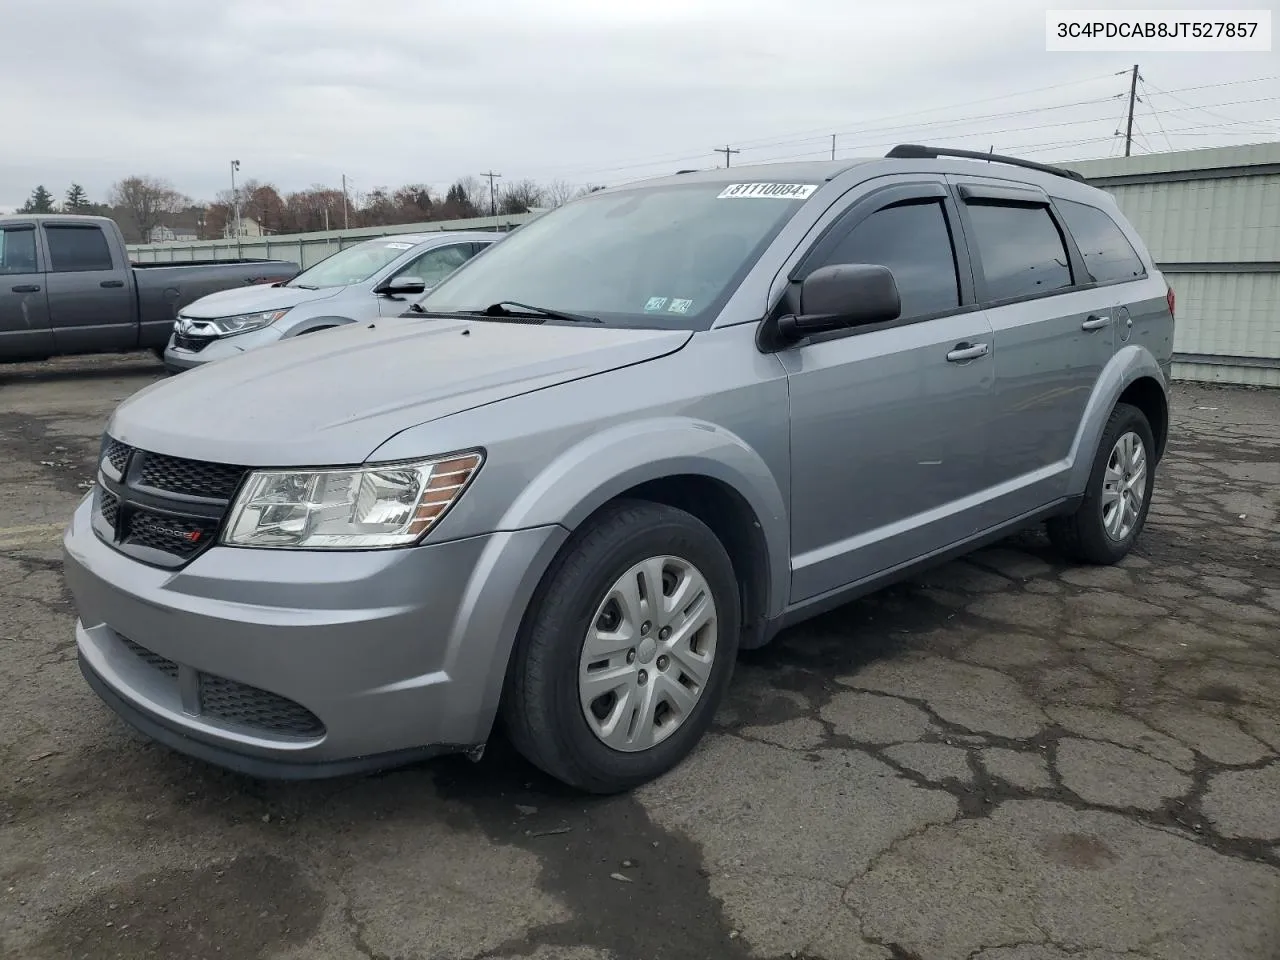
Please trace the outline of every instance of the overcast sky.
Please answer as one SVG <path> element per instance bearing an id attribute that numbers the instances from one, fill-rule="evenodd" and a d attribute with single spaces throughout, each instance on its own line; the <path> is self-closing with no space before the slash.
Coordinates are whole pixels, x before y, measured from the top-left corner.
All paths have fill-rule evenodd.
<path id="1" fill-rule="evenodd" d="M 840 156 L 879 153 L 896 141 L 935 142 L 1024 153 L 1037 159 L 1071 159 L 1115 153 L 1129 79 L 1116 73 L 1140 62 L 1147 95 L 1138 112 L 1138 152 L 1280 139 L 1280 65 L 1275 54 L 1090 54 L 1045 52 L 1044 6 L 1025 0 L 890 0 L 493 0 L 472 4 L 453 0 L 0 0 L 0 210 L 21 204 L 39 182 L 60 198 L 73 180 L 101 201 L 114 181 L 134 173 L 164 177 L 185 194 L 205 200 L 229 185 L 229 161 L 241 160 L 241 176 L 275 183 L 283 192 L 350 176 L 355 191 L 414 182 L 445 185 L 456 177 L 493 170 L 506 177 L 605 184 L 724 162 L 712 150 L 727 143 L 742 150 L 732 162 L 829 155 L 833 132 Z M 1163 0 L 1162 8 L 1251 5 Z"/>

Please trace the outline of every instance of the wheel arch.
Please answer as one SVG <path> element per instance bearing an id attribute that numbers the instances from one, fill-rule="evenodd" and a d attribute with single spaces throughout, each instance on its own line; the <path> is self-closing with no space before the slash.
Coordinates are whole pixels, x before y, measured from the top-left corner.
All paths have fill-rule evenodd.
<path id="1" fill-rule="evenodd" d="M 777 614 L 785 603 L 789 581 L 789 535 L 783 488 L 762 457 L 739 437 L 717 425 L 681 418 L 664 418 L 619 426 L 593 435 L 558 457 L 528 484 L 506 512 L 499 528 L 510 529 L 553 523 L 576 532 L 605 507 L 619 499 L 643 499 L 683 509 L 706 523 L 721 541 L 734 564 L 743 593 L 744 646 L 750 646 L 764 620 Z"/>
<path id="2" fill-rule="evenodd" d="M 1082 418 L 1070 453 L 1071 463 L 1068 494 L 1081 495 L 1086 488 L 1095 453 L 1108 419 L 1118 403 L 1131 403 L 1143 411 L 1151 425 L 1157 448 L 1156 458 L 1162 457 L 1167 441 L 1169 426 L 1168 399 L 1168 384 L 1157 360 L 1146 348 L 1136 345 L 1130 345 L 1118 351 L 1104 369 L 1096 382 Z"/>

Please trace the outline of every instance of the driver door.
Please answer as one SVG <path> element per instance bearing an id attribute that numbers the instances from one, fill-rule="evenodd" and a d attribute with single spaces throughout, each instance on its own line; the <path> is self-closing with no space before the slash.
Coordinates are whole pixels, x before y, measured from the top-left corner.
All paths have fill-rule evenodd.
<path id="1" fill-rule="evenodd" d="M 791 276 L 797 280 L 821 266 L 846 263 L 878 263 L 893 270 L 903 306 L 898 320 L 814 336 L 778 353 L 788 375 L 791 410 L 792 603 L 799 602 L 866 579 L 942 549 L 977 533 L 980 495 L 990 478 L 986 460 L 994 366 L 992 329 L 977 305 L 954 201 L 942 180 L 914 178 L 879 189 L 855 202 L 816 242 Z"/>

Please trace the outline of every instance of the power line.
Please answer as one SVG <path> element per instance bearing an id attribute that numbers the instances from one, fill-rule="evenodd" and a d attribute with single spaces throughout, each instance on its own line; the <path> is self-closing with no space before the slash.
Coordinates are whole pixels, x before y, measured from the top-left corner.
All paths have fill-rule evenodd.
<path id="1" fill-rule="evenodd" d="M 1167 147 L 1171 152 L 1173 149 L 1173 145 L 1165 129 L 1161 118 L 1150 98 L 1149 94 L 1147 94 L 1146 104 L 1156 122 L 1165 141 Z M 1147 93 L 1147 84 L 1140 78 L 1139 78 L 1142 83 L 1144 93 Z"/>
<path id="2" fill-rule="evenodd" d="M 728 145 L 724 148 L 716 148 L 713 152 L 725 154 L 726 168 L 730 167 L 731 154 L 737 154 L 741 152 L 739 149 L 732 149 Z"/>

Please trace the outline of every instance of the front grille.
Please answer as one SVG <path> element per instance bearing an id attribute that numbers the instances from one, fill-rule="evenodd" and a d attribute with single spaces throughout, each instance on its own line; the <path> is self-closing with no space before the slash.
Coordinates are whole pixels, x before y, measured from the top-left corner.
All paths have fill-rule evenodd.
<path id="1" fill-rule="evenodd" d="M 131 449 L 128 445 L 113 439 L 108 442 L 103 455 L 103 459 L 110 463 L 117 475 L 122 475 L 126 466 Z"/>
<path id="2" fill-rule="evenodd" d="M 144 451 L 108 437 L 104 438 L 97 508 L 100 516 L 93 524 L 99 536 L 120 551 L 152 565 L 172 568 L 185 564 L 215 541 L 236 491 L 249 469 L 243 466 L 195 460 Z"/>
<path id="3" fill-rule="evenodd" d="M 207 345 L 212 342 L 212 338 L 202 338 L 192 337 L 181 334 L 175 334 L 173 340 L 173 345 L 177 348 L 193 352 L 199 352 Z"/>
<path id="4" fill-rule="evenodd" d="M 178 664 L 124 637 L 120 637 L 121 641 L 132 653 L 151 667 L 173 680 L 177 680 L 179 669 Z"/>
<path id="5" fill-rule="evenodd" d="M 98 508 L 101 515 L 108 526 L 114 530 L 116 525 L 118 515 L 119 501 L 115 495 L 103 489 L 98 490 Z"/>
<path id="6" fill-rule="evenodd" d="M 132 513 L 128 521 L 124 542 L 183 557 L 190 556 L 202 549 L 217 533 L 218 521 L 199 519 L 175 518 L 143 509 L 139 509 Z"/>
<path id="7" fill-rule="evenodd" d="M 202 672 L 200 676 L 201 708 L 203 714 L 230 724 L 248 727 L 273 733 L 303 737 L 313 737 L 323 733 L 324 727 L 319 718 L 301 705 L 285 697 L 246 684 Z"/>
<path id="8" fill-rule="evenodd" d="M 156 489 L 181 495 L 223 500 L 230 500 L 246 471 L 243 467 L 187 459 L 156 454 L 145 454 L 138 482 Z"/>

